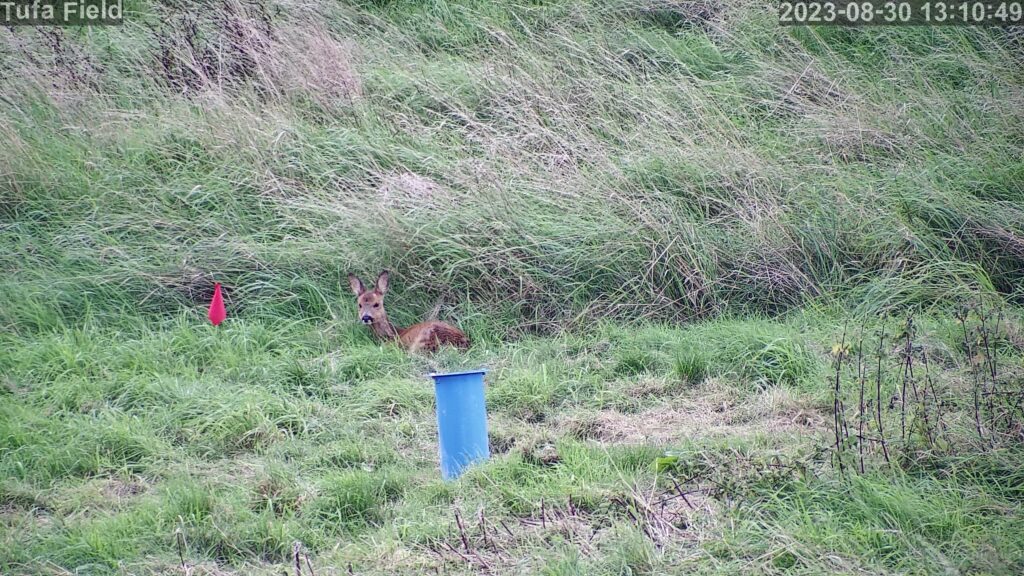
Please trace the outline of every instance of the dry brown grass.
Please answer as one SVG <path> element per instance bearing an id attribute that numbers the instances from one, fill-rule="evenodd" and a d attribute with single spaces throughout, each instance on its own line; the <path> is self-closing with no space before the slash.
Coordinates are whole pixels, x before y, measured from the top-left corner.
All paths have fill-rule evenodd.
<path id="1" fill-rule="evenodd" d="M 742 396 L 733 389 L 712 379 L 684 395 L 673 398 L 671 402 L 633 413 L 608 410 L 565 416 L 555 424 L 561 434 L 612 444 L 639 444 L 672 445 L 698 438 L 721 438 L 726 437 L 747 438 L 759 435 L 787 440 L 800 436 L 806 438 L 819 433 L 826 417 L 806 399 L 782 388 L 772 388 L 752 396 Z"/>
<path id="2" fill-rule="evenodd" d="M 265 64 L 279 90 L 285 95 L 309 98 L 327 109 L 352 103 L 362 96 L 362 84 L 356 68 L 356 47 L 353 43 L 340 40 L 319 24 L 309 23 L 278 30 Z"/>

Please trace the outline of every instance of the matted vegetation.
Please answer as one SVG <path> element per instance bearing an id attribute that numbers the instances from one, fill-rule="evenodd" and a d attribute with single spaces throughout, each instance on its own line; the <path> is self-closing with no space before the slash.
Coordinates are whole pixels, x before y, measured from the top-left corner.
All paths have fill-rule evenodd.
<path id="1" fill-rule="evenodd" d="M 1011 419 L 1024 370 L 1024 52 L 1018 31 L 974 28 L 779 29 L 771 6 L 742 0 L 495 3 L 472 0 L 325 2 L 214 0 L 192 3 L 136 1 L 121 28 L 0 30 L 0 546 L 0 573 L 280 574 L 283 570 L 317 574 L 459 572 L 578 574 L 747 573 L 1021 573 L 1024 569 L 1020 419 Z M 430 369 L 487 365 L 493 460 L 453 484 L 438 479 Z M 355 324 L 345 272 L 371 273 L 393 270 L 388 312 L 400 324 L 434 315 L 458 322 L 475 343 L 467 353 L 420 358 L 375 343 Z M 885 359 L 883 419 L 893 451 L 890 463 L 872 445 L 861 472 L 860 445 L 835 432 L 837 404 L 848 428 L 859 424 L 858 379 L 840 363 L 840 404 L 835 399 L 835 360 L 854 361 L 859 350 Z M 926 360 L 934 392 L 907 405 L 899 365 Z M 224 284 L 230 317 L 218 330 L 201 316 L 216 280 Z M 977 309 L 1003 313 L 988 348 L 978 347 Z M 908 354 L 893 340 L 876 352 L 878 332 L 895 337 L 910 314 L 916 327 Z M 1009 399 L 1005 409 L 986 405 L 994 389 Z M 996 417 L 979 435 L 976 419 Z"/>

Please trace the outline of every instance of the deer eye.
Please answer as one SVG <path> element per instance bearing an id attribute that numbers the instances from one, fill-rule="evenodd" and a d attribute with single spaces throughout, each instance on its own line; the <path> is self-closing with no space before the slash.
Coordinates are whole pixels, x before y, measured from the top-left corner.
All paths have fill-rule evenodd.
<path id="1" fill-rule="evenodd" d="M 372 306 L 375 308 L 379 308 L 380 306 L 380 304 L 378 303 L 376 303 Z"/>

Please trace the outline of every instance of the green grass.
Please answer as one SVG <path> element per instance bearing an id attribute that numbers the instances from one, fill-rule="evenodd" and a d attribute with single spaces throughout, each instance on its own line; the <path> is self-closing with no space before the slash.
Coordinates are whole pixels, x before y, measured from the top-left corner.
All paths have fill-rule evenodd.
<path id="1" fill-rule="evenodd" d="M 860 478 L 844 483 L 796 482 L 754 504 L 741 515 L 741 524 L 734 535 L 736 548 L 719 550 L 718 554 L 733 562 L 755 555 L 767 556 L 773 568 L 807 572 L 825 569 L 837 571 L 861 570 L 923 574 L 940 573 L 950 570 L 969 573 L 1011 573 L 1019 569 L 1022 550 L 1017 536 L 1022 528 L 1019 516 L 1005 513 L 1004 503 L 995 503 L 990 493 L 977 486 L 926 478 L 886 477 Z"/>
<path id="2" fill-rule="evenodd" d="M 897 333 L 899 320 L 913 312 L 939 386 L 953 397 L 971 385 L 955 311 L 978 300 L 1002 305 L 1006 322 L 996 352 L 1007 386 L 1018 386 L 1024 360 L 1024 116 L 1021 42 L 1012 30 L 980 28 L 779 28 L 771 7 L 738 0 L 689 3 L 557 1 L 212 2 L 193 28 L 180 6 L 138 0 L 123 27 L 8 30 L 0 37 L 0 299 L 0 573 L 177 574 L 182 559 L 198 573 L 275 574 L 293 570 L 292 546 L 299 541 L 319 573 L 529 573 L 562 574 L 770 573 L 1013 574 L 1024 571 L 1019 445 L 984 450 L 974 441 L 969 403 L 952 406 L 949 446 L 844 480 L 821 459 L 804 475 L 759 477 L 738 462 L 803 461 L 831 439 L 830 350 L 844 334 Z M 439 480 L 430 371 L 485 366 L 493 459 L 456 483 Z M 374 342 L 356 320 L 345 274 L 372 275 L 391 268 L 390 316 L 402 326 L 434 315 L 462 326 L 475 345 L 420 358 Z M 699 470 L 723 488 L 669 514 L 672 527 L 652 518 L 647 507 Z M 217 329 L 203 318 L 215 281 L 223 284 L 230 317 Z M 900 388 L 893 365 L 882 380 L 887 398 Z"/>
<path id="3" fill-rule="evenodd" d="M 178 564 L 176 533 L 182 534 L 188 564 L 216 563 L 225 571 L 275 573 L 274 566 L 288 566 L 293 542 L 301 541 L 318 569 L 352 564 L 363 572 L 388 573 L 394 560 L 407 573 L 440 563 L 456 570 L 504 560 L 509 571 L 541 569 L 596 573 L 693 571 L 726 574 L 752 566 L 768 572 L 798 567 L 809 573 L 853 568 L 885 573 L 931 573 L 949 565 L 966 572 L 1012 573 L 1020 568 L 1020 492 L 1015 464 L 1018 451 L 943 457 L 906 474 L 877 471 L 842 481 L 823 462 L 812 477 L 759 478 L 731 465 L 737 455 L 762 460 L 801 458 L 827 439 L 827 427 L 787 425 L 795 413 L 827 414 L 827 348 L 843 330 L 824 315 L 806 314 L 779 320 L 721 319 L 685 327 L 605 325 L 585 334 L 527 338 L 493 350 L 471 349 L 466 357 L 440 355 L 426 362 L 440 368 L 472 361 L 487 365 L 493 460 L 451 485 L 439 480 L 428 366 L 391 348 L 357 341 L 338 344 L 340 334 L 317 323 L 264 323 L 234 318 L 215 333 L 197 322 L 191 334 L 208 342 L 208 354 L 167 354 L 167 345 L 187 332 L 178 321 L 132 333 L 91 325 L 67 334 L 9 336 L 3 359 L 8 386 L 1 421 L 4 572 L 31 573 L 50 562 L 70 570 L 115 573 L 120 565 L 136 573 L 160 572 Z M 619 502 L 642 502 L 698 471 L 725 488 L 720 501 L 699 499 L 676 544 L 654 541 Z M 941 315 L 918 319 L 922 337 L 936 357 L 940 381 L 952 385 L 965 375 L 955 347 L 957 324 Z M 446 546 L 465 546 L 451 524 L 458 509 L 475 553 L 468 564 Z M 1020 365 L 1022 351 L 1007 339 L 1001 345 L 1004 366 Z M 90 352 L 74 362 L 64 345 L 70 338 Z M 673 467 L 659 473 L 655 464 L 668 451 L 677 456 Z M 344 370 L 340 357 L 364 362 L 363 371 Z M 885 390 L 898 390 L 899 381 L 888 379 Z"/>

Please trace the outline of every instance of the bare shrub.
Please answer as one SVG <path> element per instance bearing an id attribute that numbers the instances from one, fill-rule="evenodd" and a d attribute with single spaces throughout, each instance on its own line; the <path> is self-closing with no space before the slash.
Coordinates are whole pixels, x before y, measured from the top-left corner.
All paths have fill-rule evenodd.
<path id="1" fill-rule="evenodd" d="M 90 54 L 75 42 L 69 41 L 63 29 L 42 27 L 35 29 L 9 27 L 0 30 L 0 51 L 7 52 L 0 60 L 0 82 L 5 86 L 25 85 L 47 96 L 56 104 L 72 104 L 86 100 L 98 90 L 102 68 Z"/>
<path id="2" fill-rule="evenodd" d="M 265 99 L 304 97 L 322 106 L 351 102 L 361 92 L 361 84 L 353 66 L 353 45 L 336 39 L 317 23 L 296 23 L 281 27 L 265 2 L 254 0 L 220 0 L 210 12 L 212 17 L 200 20 L 188 12 L 171 11 L 160 25 L 151 29 L 157 47 L 156 56 L 160 75 L 168 87 L 179 93 L 190 95 L 248 87 Z"/>
<path id="3" fill-rule="evenodd" d="M 157 45 L 157 59 L 160 75 L 169 87 L 180 93 L 192 94 L 213 89 L 222 89 L 248 81 L 254 81 L 257 86 L 267 87 L 268 79 L 261 66 L 271 48 L 274 37 L 274 27 L 272 17 L 265 3 L 259 1 L 221 0 L 209 4 L 206 18 L 197 18 L 191 10 L 172 10 L 162 15 L 161 25 L 150 28 Z"/>

